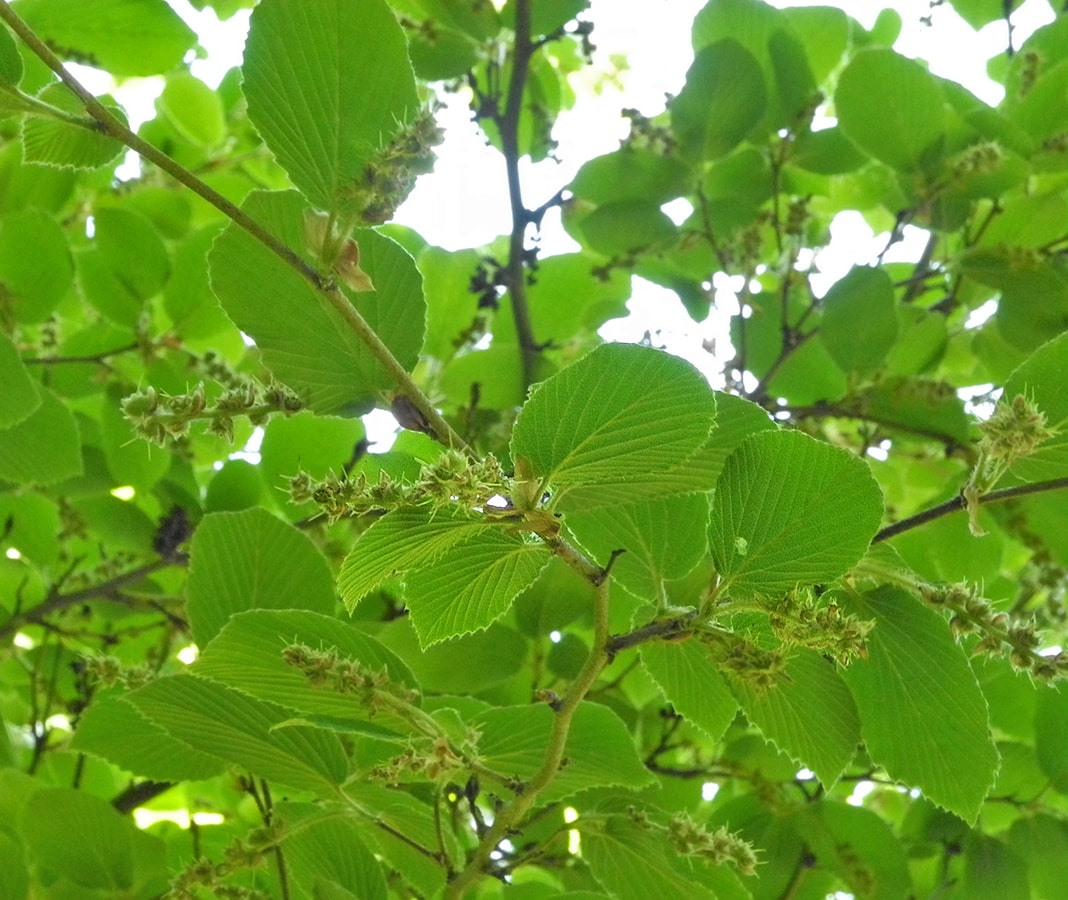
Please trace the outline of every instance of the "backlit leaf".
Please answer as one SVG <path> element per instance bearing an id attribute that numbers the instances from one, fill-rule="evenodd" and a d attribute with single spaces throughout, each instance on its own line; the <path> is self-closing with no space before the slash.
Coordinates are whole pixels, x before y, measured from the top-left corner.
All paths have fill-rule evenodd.
<path id="1" fill-rule="evenodd" d="M 699 640 L 649 642 L 641 647 L 641 659 L 645 668 L 677 712 L 702 730 L 711 740 L 719 740 L 737 713 L 738 703 L 719 671 L 718 667 Z"/>

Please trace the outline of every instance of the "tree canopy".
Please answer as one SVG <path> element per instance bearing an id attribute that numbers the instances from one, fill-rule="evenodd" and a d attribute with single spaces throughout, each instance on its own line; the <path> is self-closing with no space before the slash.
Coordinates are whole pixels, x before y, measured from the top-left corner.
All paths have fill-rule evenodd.
<path id="1" fill-rule="evenodd" d="M 759 0 L 710 0 L 692 22 L 693 63 L 662 110 L 624 110 L 630 133 L 549 197 L 528 197 L 520 163 L 553 157 L 553 130 L 598 39 L 585 0 L 193 0 L 224 18 L 254 6 L 242 63 L 211 87 L 191 72 L 199 38 L 164 0 L 0 0 L 0 695 L 0 894 L 5 898 L 635 898 L 1055 898 L 1068 882 L 1068 615 L 1068 429 L 1068 12 L 1003 50 L 987 67 L 1005 94 L 995 107 L 894 49 L 902 19 L 886 9 L 868 29 L 832 5 L 778 9 Z M 476 188 L 508 198 L 512 230 L 485 246 L 446 251 L 394 216 L 440 147 L 439 100 L 460 96 L 501 162 Z M 731 346 L 699 369 L 656 343 L 605 343 L 598 329 L 625 313 L 635 276 L 667 289 L 695 322 L 729 316 Z M 887 235 L 881 252 L 821 287 L 819 259 L 842 212 Z M 94 96 L 68 66 L 75 62 L 127 79 L 162 78 L 154 115 L 131 131 L 121 96 Z M 975 29 L 1011 15 L 1016 3 L 948 0 Z M 388 451 L 369 443 L 363 416 L 389 409 L 403 429 Z M 537 232 L 558 211 L 574 250 L 541 253 Z M 914 260 L 894 257 L 907 229 L 926 241 Z M 129 150 L 141 160 L 135 178 L 114 174 Z"/>

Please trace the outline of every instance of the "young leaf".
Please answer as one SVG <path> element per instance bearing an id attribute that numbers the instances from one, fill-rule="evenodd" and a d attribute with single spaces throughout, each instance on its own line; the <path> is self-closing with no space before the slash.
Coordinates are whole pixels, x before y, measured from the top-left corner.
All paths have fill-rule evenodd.
<path id="1" fill-rule="evenodd" d="M 24 118 L 21 136 L 24 161 L 72 169 L 94 169 L 103 167 L 114 161 L 124 148 L 119 141 L 89 127 L 78 125 L 60 118 L 37 114 Z M 64 84 L 52 83 L 43 88 L 37 96 L 38 100 L 74 116 L 87 116 L 82 103 Z M 107 104 L 109 111 L 122 122 L 126 121 L 125 113 L 118 107 Z"/>
<path id="2" fill-rule="evenodd" d="M 860 721 L 855 703 L 845 683 L 832 665 L 816 652 L 799 647 L 790 655 L 781 677 L 772 686 L 764 688 L 751 685 L 741 678 L 731 678 L 731 686 L 749 720 L 759 727 L 765 737 L 800 764 L 812 769 L 827 790 L 834 785 L 854 756 L 860 740 Z"/>
<path id="3" fill-rule="evenodd" d="M 898 324 L 892 281 L 884 269 L 858 265 L 832 286 L 823 299 L 824 316 L 820 335 L 828 351 L 842 370 L 867 375 L 875 371 L 881 364 L 897 337 Z"/>
<path id="4" fill-rule="evenodd" d="M 890 776 L 920 789 L 929 800 L 973 823 L 994 780 L 999 758 L 990 733 L 987 705 L 967 659 L 954 640 L 946 620 L 906 592 L 893 588 L 884 588 L 855 600 L 856 614 L 877 622 L 868 640 L 868 658 L 852 663 L 844 676 L 856 700 L 865 744 L 874 762 L 885 767 Z"/>
<path id="5" fill-rule="evenodd" d="M 280 609 L 300 608 L 322 613 L 333 613 L 336 602 L 332 575 L 324 557 L 307 537 L 260 508 L 235 513 L 213 513 L 205 516 L 197 528 L 191 544 L 186 608 L 195 641 L 203 647 L 220 631 L 231 614 L 255 608 Z"/>
<path id="6" fill-rule="evenodd" d="M 564 490 L 571 485 L 613 484 L 617 482 L 654 483 L 705 443 L 715 418 L 715 398 L 702 376 L 688 363 L 676 357 L 636 345 L 610 344 L 598 347 L 581 360 L 536 387 L 521 410 L 514 430 L 511 447 L 513 459 L 527 459 L 536 478 L 547 480 Z"/>
<path id="7" fill-rule="evenodd" d="M 362 211 L 355 200 L 365 184 L 366 164 L 418 110 L 418 100 L 403 31 L 385 0 L 323 0 L 311 4 L 303 0 L 268 0 L 259 4 L 251 19 L 243 69 L 249 115 L 272 152 L 314 207 L 346 216 Z"/>
<path id="8" fill-rule="evenodd" d="M 301 725 L 288 724 L 291 717 L 289 711 L 218 683 L 191 675 L 183 674 L 160 678 L 126 696 L 144 715 L 179 740 L 204 753 L 214 755 L 270 781 L 325 795 L 333 795 L 348 773 L 348 762 L 338 737 L 326 731 Z"/>
<path id="9" fill-rule="evenodd" d="M 266 365 L 278 379 L 298 393 L 316 412 L 324 413 L 367 411 L 380 391 L 393 387 L 393 382 L 361 340 L 304 277 L 231 222 L 216 241 L 208 257 L 212 285 L 231 320 L 256 341 Z M 397 243 L 374 231 L 362 228 L 354 235 L 360 246 L 361 264 L 373 280 L 376 290 L 347 296 L 398 359 L 408 369 L 415 365 L 423 338 L 425 309 L 420 276 L 411 257 Z M 242 209 L 301 256 L 306 256 L 305 205 L 296 191 L 279 192 L 255 192 L 246 199 Z"/>
<path id="10" fill-rule="evenodd" d="M 451 547 L 434 560 L 433 564 L 415 568 L 406 579 L 406 604 L 422 647 L 453 637 L 485 629 L 508 610 L 516 596 L 532 584 L 552 557 L 550 551 L 542 545 L 525 542 L 521 538 L 496 531 L 468 532 L 467 539 Z"/>
<path id="11" fill-rule="evenodd" d="M 642 664 L 676 711 L 703 731 L 713 741 L 719 740 L 735 717 L 738 709 L 738 703 L 717 667 L 699 640 L 677 641 L 662 641 L 647 643 L 641 647 Z"/>
<path id="12" fill-rule="evenodd" d="M 20 323 L 30 324 L 46 321 L 72 286 L 74 268 L 66 236 L 54 219 L 39 209 L 31 208 L 3 215 L 0 219 L 0 282 L 15 320 Z"/>
<path id="13" fill-rule="evenodd" d="M 797 585 L 829 581 L 843 574 L 862 557 L 883 516 L 881 494 L 864 461 L 847 452 L 797 432 L 774 431 L 752 435 L 727 459 L 714 496 L 709 536 L 713 559 L 723 582 L 723 590 L 742 595 L 772 595 L 793 589 Z"/>
<path id="14" fill-rule="evenodd" d="M 0 335 L 0 384 L 4 385 L 4 389 L 0 393 L 0 429 L 6 429 L 24 420 L 37 409 L 41 402 L 38 390 L 12 341 L 5 335 Z"/>

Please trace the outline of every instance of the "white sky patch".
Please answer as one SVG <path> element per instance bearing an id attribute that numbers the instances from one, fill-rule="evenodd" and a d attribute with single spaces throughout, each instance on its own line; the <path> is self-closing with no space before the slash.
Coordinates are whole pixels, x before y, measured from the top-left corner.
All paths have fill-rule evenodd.
<path id="1" fill-rule="evenodd" d="M 857 783 L 847 801 L 851 805 L 858 806 L 862 806 L 864 798 L 873 791 L 875 790 L 876 786 L 874 782 L 864 780 Z"/>
<path id="2" fill-rule="evenodd" d="M 5 549 L 5 558 L 12 560 L 20 560 L 22 555 L 18 549 L 14 547 L 9 547 Z"/>
<path id="3" fill-rule="evenodd" d="M 702 801 L 710 802 L 715 798 L 719 791 L 721 786 L 715 782 L 707 782 L 702 785 L 701 791 Z"/>
<path id="4" fill-rule="evenodd" d="M 196 645 L 190 644 L 178 651 L 176 656 L 179 661 L 186 665 L 190 665 L 198 658 L 199 650 Z"/>
<path id="5" fill-rule="evenodd" d="M 965 330 L 977 329 L 987 322 L 998 311 L 998 304 L 997 300 L 992 299 L 985 302 L 970 313 L 964 324 Z"/>

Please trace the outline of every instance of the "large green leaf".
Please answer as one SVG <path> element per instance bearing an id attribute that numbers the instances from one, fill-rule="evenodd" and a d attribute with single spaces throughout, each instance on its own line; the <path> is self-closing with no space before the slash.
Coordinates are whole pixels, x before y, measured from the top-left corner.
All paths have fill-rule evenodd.
<path id="1" fill-rule="evenodd" d="M 1043 770 L 1048 776 L 1052 787 L 1060 793 L 1068 795 L 1068 760 L 1062 751 L 1068 740 L 1068 689 L 1061 685 L 1055 688 L 1047 686 L 1039 691 L 1034 718 L 1036 755 Z"/>
<path id="2" fill-rule="evenodd" d="M 0 384 L 4 385 L 4 389 L 0 393 L 0 429 L 6 429 L 28 417 L 41 403 L 39 392 L 20 356 L 16 347 L 6 335 L 0 335 Z"/>
<path id="3" fill-rule="evenodd" d="M 846 685 L 833 666 L 817 653 L 805 648 L 791 652 L 780 678 L 768 687 L 751 685 L 742 678 L 731 678 L 731 685 L 747 717 L 760 728 L 763 734 L 785 753 L 814 772 L 826 788 L 832 787 L 854 756 L 860 740 L 860 722 L 854 701 Z"/>
<path id="4" fill-rule="evenodd" d="M 487 628 L 510 608 L 515 597 L 531 585 L 552 557 L 545 545 L 532 543 L 501 531 L 468 531 L 466 539 L 444 551 L 432 564 L 416 568 L 407 576 L 405 597 L 413 625 L 423 647 L 450 638 Z"/>
<path id="5" fill-rule="evenodd" d="M 34 411 L 13 426 L 0 431 L 0 480 L 33 484 L 53 484 L 82 474 L 83 468 L 78 429 L 74 416 L 52 392 L 45 388 L 38 387 L 39 404 Z"/>
<path id="6" fill-rule="evenodd" d="M 885 48 L 860 50 L 842 73 L 834 99 L 840 126 L 847 136 L 870 155 L 898 170 L 909 172 L 920 168 L 929 155 L 938 151 L 943 137 L 945 116 L 941 91 L 935 79 L 916 62 Z"/>
<path id="7" fill-rule="evenodd" d="M 179 740 L 204 753 L 219 757 L 231 764 L 273 782 L 331 796 L 348 774 L 348 762 L 339 739 L 328 731 L 291 723 L 289 711 L 218 683 L 184 674 L 161 678 L 127 695 L 141 713 Z"/>
<path id="8" fill-rule="evenodd" d="M 339 660 L 358 662 L 371 671 L 385 670 L 391 681 L 413 689 L 417 687 L 411 671 L 401 659 L 374 638 L 335 618 L 304 610 L 272 610 L 256 609 L 234 615 L 200 655 L 193 667 L 194 674 L 218 681 L 258 698 L 287 708 L 302 716 L 346 723 L 374 721 L 371 733 L 380 734 L 403 726 L 386 711 L 361 706 L 354 696 L 310 683 L 305 675 L 285 661 L 282 653 L 288 645 L 301 644 L 314 650 L 336 652 Z"/>
<path id="9" fill-rule="evenodd" d="M 95 0 L 92 5 L 76 0 L 23 0 L 18 5 L 18 12 L 39 36 L 49 41 L 52 46 L 65 49 L 63 55 L 76 62 L 97 66 L 116 76 L 145 76 L 168 72 L 180 64 L 186 52 L 194 46 L 197 37 L 165 0 Z"/>
<path id="10" fill-rule="evenodd" d="M 234 513 L 213 513 L 204 517 L 194 535 L 191 545 L 186 608 L 195 641 L 203 647 L 219 632 L 231 614 L 251 609 L 305 609 L 323 613 L 333 613 L 336 602 L 332 575 L 324 557 L 310 540 L 294 528 L 259 508 Z"/>
<path id="11" fill-rule="evenodd" d="M 822 301 L 824 310 L 821 337 L 831 356 L 844 371 L 867 375 L 877 369 L 896 340 L 898 327 L 892 281 L 884 269 L 860 266 L 854 268 L 828 291 Z"/>
<path id="12" fill-rule="evenodd" d="M 966 657 L 954 640 L 946 620 L 901 589 L 884 588 L 855 601 L 856 613 L 877 623 L 868 639 L 868 657 L 852 664 L 844 673 L 859 708 L 862 734 L 870 757 L 894 778 L 920 789 L 929 800 L 973 823 L 993 781 L 999 758 L 990 732 L 988 706 Z"/>
<path id="13" fill-rule="evenodd" d="M 353 821 L 329 815 L 310 821 L 293 822 L 288 807 L 281 812 L 288 824 L 295 824 L 282 845 L 287 865 L 291 872 L 292 884 L 304 886 L 315 899 L 347 896 L 361 900 L 387 900 L 389 894 L 383 872 L 378 861 L 361 839 L 361 830 Z M 349 893 L 337 893 L 338 889 Z"/>
<path id="14" fill-rule="evenodd" d="M 624 551 L 612 562 L 612 577 L 633 593 L 649 602 L 664 604 L 666 597 L 664 582 L 685 576 L 707 555 L 707 537 L 709 510 L 708 494 L 698 493 L 680 495 L 620 505 L 605 506 L 587 512 L 577 509 L 566 516 L 567 527 L 600 565 L 607 565 L 613 552 Z"/>
<path id="15" fill-rule="evenodd" d="M 116 160 L 124 147 L 119 141 L 92 127 L 75 124 L 63 116 L 35 115 L 25 117 L 21 134 L 24 161 L 74 169 L 91 169 L 103 167 Z M 52 83 L 43 87 L 36 99 L 75 117 L 86 116 L 81 100 L 64 84 Z M 119 108 L 106 103 L 109 111 L 122 123 L 126 123 L 125 113 Z"/>
<path id="16" fill-rule="evenodd" d="M 172 125 L 184 138 L 200 146 L 213 147 L 221 143 L 225 136 L 226 130 L 223 106 L 219 94 L 189 72 L 183 71 L 170 75 L 157 102 L 158 108 L 165 114 Z"/>
<path id="17" fill-rule="evenodd" d="M 633 345 L 611 344 L 598 347 L 586 357 L 536 387 L 518 417 L 512 439 L 512 459 L 526 459 L 534 475 L 566 490 L 568 486 L 619 483 L 654 483 L 703 445 L 715 420 L 715 397 L 702 376 L 687 362 L 664 353 Z"/>
<path id="18" fill-rule="evenodd" d="M 1033 454 L 1017 462 L 1013 467 L 1013 472 L 1026 480 L 1039 480 L 1063 477 L 1068 468 L 1068 333 L 1063 333 L 1042 346 L 1012 373 L 1004 387 L 1003 400 L 1010 401 L 1014 396 L 1022 395 L 1032 400 L 1045 416 L 1047 426 L 1057 431 L 1055 436 L 1042 443 Z"/>
<path id="19" fill-rule="evenodd" d="M 223 760 L 209 752 L 198 751 L 147 719 L 134 706 L 117 693 L 96 696 L 87 710 L 80 717 L 70 749 L 100 757 L 131 773 L 162 782 L 206 779 L 222 773 L 226 767 Z"/>
<path id="20" fill-rule="evenodd" d="M 660 641 L 645 644 L 641 649 L 641 658 L 646 671 L 660 687 L 675 710 L 703 731 L 713 741 L 719 740 L 736 715 L 738 703 L 716 665 L 700 641 L 688 640 L 679 642 Z"/>
<path id="21" fill-rule="evenodd" d="M 403 31 L 385 0 L 323 0 L 311 4 L 302 0 L 265 0 L 252 15 L 244 60 L 244 87 L 250 117 L 267 144 L 295 184 L 316 208 L 345 215 L 360 211 L 358 193 L 366 186 L 365 167 L 377 150 L 383 148 L 419 107 Z"/>
<path id="22" fill-rule="evenodd" d="M 317 413 L 366 412 L 379 392 L 394 387 L 393 381 L 339 314 L 301 274 L 235 225 L 231 223 L 216 241 L 208 257 L 213 287 L 227 313 L 237 326 L 256 341 L 266 365 L 278 379 L 297 392 Z M 346 295 L 404 367 L 414 367 L 423 338 L 425 307 L 420 276 L 411 257 L 395 242 L 369 229 L 357 230 L 361 267 L 372 279 L 375 290 Z M 309 255 L 305 222 L 306 205 L 295 191 L 275 193 L 255 192 L 243 203 L 243 209 L 300 256 Z"/>
<path id="23" fill-rule="evenodd" d="M 713 559 L 723 581 L 723 590 L 740 595 L 772 595 L 793 589 L 797 585 L 829 581 L 843 574 L 862 557 L 883 516 L 881 494 L 864 461 L 851 454 L 797 432 L 774 431 L 752 435 L 727 459 L 714 496 L 709 536 Z"/>

